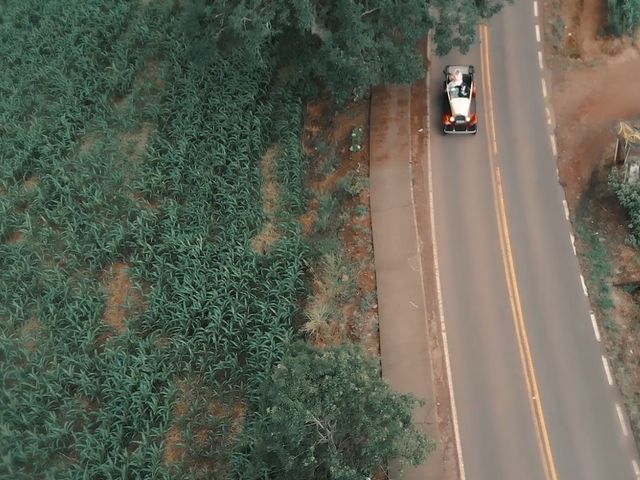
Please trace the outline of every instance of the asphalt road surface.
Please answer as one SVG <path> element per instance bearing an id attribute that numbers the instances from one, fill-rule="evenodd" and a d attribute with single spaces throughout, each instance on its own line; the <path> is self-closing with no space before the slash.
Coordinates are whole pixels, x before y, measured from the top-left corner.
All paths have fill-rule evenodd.
<path id="1" fill-rule="evenodd" d="M 603 364 L 603 349 L 593 324 L 570 236 L 571 228 L 563 205 L 564 195 L 558 179 L 545 106 L 545 90 L 535 26 L 540 20 L 531 1 L 516 2 L 493 20 L 467 55 L 455 52 L 443 58 L 434 57 L 431 69 L 431 134 L 430 155 L 438 261 L 465 478 L 471 480 L 570 480 L 633 480 L 636 451 L 629 428 L 617 406 L 622 405 L 615 385 L 611 385 Z M 478 89 L 479 134 L 472 136 L 443 136 L 440 123 L 443 68 L 448 64 L 475 64 Z"/>

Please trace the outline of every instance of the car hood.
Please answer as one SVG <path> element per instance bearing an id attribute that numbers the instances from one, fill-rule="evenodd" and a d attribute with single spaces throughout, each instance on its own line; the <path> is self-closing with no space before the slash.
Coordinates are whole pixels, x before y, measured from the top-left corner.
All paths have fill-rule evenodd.
<path id="1" fill-rule="evenodd" d="M 471 98 L 465 98 L 460 97 L 456 98 L 450 99 L 451 111 L 453 116 L 461 115 L 467 117 L 469 113 L 471 102 Z"/>

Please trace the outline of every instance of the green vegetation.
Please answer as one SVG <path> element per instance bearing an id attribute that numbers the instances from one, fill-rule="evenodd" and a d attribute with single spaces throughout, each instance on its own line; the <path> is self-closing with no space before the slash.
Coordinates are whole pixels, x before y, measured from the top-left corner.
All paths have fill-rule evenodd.
<path id="1" fill-rule="evenodd" d="M 620 328 L 612 329 L 610 343 L 608 348 L 615 376 L 625 402 L 626 409 L 635 438 L 640 440 L 640 391 L 638 387 L 637 358 L 635 354 L 640 336 L 640 323 L 634 318 L 627 318 L 627 323 Z M 616 194 L 620 203 L 627 213 L 629 234 L 627 242 L 637 249 L 640 245 L 640 187 L 624 182 L 622 169 L 613 169 L 609 179 L 609 186 Z M 628 285 L 625 289 L 632 297 L 634 302 L 638 302 L 638 290 L 636 285 Z"/>
<path id="2" fill-rule="evenodd" d="M 350 152 L 359 152 L 362 148 L 362 127 L 356 127 L 352 130 L 351 137 L 351 141 Z"/>
<path id="3" fill-rule="evenodd" d="M 626 211 L 629 221 L 628 227 L 630 232 L 629 239 L 629 243 L 635 247 L 640 247 L 640 188 L 636 185 L 631 184 L 624 182 L 623 173 L 618 170 L 612 170 L 609 180 L 609 186 L 615 193 L 621 205 Z"/>
<path id="4" fill-rule="evenodd" d="M 270 381 L 265 383 L 265 390 L 260 404 L 244 430 L 241 443 L 247 453 L 241 466 L 245 479 L 288 478 L 357 480 L 371 477 L 387 458 L 400 458 L 413 465 L 423 462 L 425 453 L 434 447 L 412 425 L 411 410 L 417 405 L 416 401 L 406 396 L 394 394 L 380 378 L 378 366 L 353 346 L 316 350 L 308 346 L 297 344 L 275 369 Z"/>
<path id="5" fill-rule="evenodd" d="M 559 6 L 557 7 L 558 12 L 551 23 L 551 42 L 555 53 L 561 53 L 564 51 L 565 35 L 566 26 L 559 12 Z"/>
<path id="6" fill-rule="evenodd" d="M 437 19 L 433 28 L 433 37 L 438 55 L 444 55 L 455 47 L 465 54 L 475 40 L 477 23 L 481 22 L 500 11 L 506 3 L 512 3 L 513 0 L 463 0 L 459 1 L 443 0 L 432 0 L 427 2 L 433 10 L 437 11 Z"/>
<path id="7" fill-rule="evenodd" d="M 394 0 L 297 0 L 292 2 L 256 0 L 224 2 L 206 2 L 199 0 L 200 9 L 195 10 L 194 21 L 212 24 L 210 40 L 220 48 L 228 50 L 247 44 L 249 52 L 258 52 L 265 45 L 272 45 L 281 74 L 280 79 L 299 86 L 305 93 L 313 93 L 323 86 L 328 88 L 338 100 L 362 97 L 371 84 L 413 81 L 422 74 L 422 60 L 415 48 L 416 43 L 424 38 L 430 28 L 434 28 L 434 39 L 438 54 L 446 54 L 454 47 L 466 52 L 474 40 L 478 22 L 498 12 L 508 0 L 405 0 L 401 2 Z"/>
<path id="8" fill-rule="evenodd" d="M 316 453 L 321 469 L 296 478 L 353 478 L 352 472 L 371 472 L 391 454 L 418 461 L 426 445 L 410 424 L 411 400 L 394 395 L 380 382 L 374 369 L 350 346 L 326 352 L 289 350 L 299 336 L 312 251 L 296 218 L 307 209 L 306 162 L 300 143 L 305 95 L 328 88 L 338 101 L 360 94 L 372 83 L 415 79 L 422 67 L 413 46 L 431 24 L 425 2 L 381 0 L 367 4 L 354 1 L 136 2 L 121 0 L 26 1 L 3 4 L 0 26 L 3 73 L 0 77 L 0 392 L 0 478 L 248 478 L 276 478 L 281 465 L 263 447 L 272 433 L 308 446 L 317 440 L 315 429 L 303 428 L 305 411 L 290 410 L 294 423 L 281 424 L 278 415 L 269 422 L 263 414 L 296 398 L 294 389 L 281 391 L 282 368 L 296 367 L 295 387 L 308 394 L 307 407 L 329 422 L 340 421 L 337 432 L 349 446 L 332 451 L 325 444 Z M 266 219 L 259 161 L 270 148 L 277 152 L 278 214 Z M 260 252 L 252 250 L 252 240 L 273 217 L 278 223 L 272 246 Z M 325 400 L 313 396 L 314 377 L 335 357 L 335 383 L 323 384 Z M 330 197 L 322 203 L 320 230 L 329 230 L 338 206 Z M 369 436 L 370 442 L 343 437 L 350 431 Z M 363 184 L 354 181 L 344 189 L 357 195 Z M 467 31 L 455 45 L 464 46 L 471 38 Z"/>
<path id="9" fill-rule="evenodd" d="M 589 265 L 589 271 L 588 280 L 596 294 L 595 298 L 598 306 L 604 315 L 614 306 L 611 294 L 611 286 L 610 279 L 612 272 L 611 263 L 607 249 L 597 233 L 592 232 L 581 224 L 576 227 L 576 232 L 583 243 L 585 247 L 584 255 Z M 607 326 L 610 326 L 610 322 L 605 322 Z"/>
<path id="10" fill-rule="evenodd" d="M 632 34 L 640 24 L 640 0 L 607 0 L 608 12 L 608 28 L 609 32 L 615 35 Z"/>

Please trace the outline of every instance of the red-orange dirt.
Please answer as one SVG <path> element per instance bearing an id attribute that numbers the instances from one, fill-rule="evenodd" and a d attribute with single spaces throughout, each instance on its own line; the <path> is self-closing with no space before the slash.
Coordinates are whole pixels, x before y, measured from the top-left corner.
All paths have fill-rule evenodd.
<path id="1" fill-rule="evenodd" d="M 106 324 L 113 328 L 116 334 L 120 334 L 127 328 L 125 321 L 126 317 L 137 309 L 141 307 L 142 299 L 140 292 L 135 289 L 131 284 L 127 275 L 127 265 L 123 263 L 118 263 L 111 266 L 106 275 L 106 288 L 108 296 L 105 307 L 104 316 L 104 320 Z"/>
<path id="2" fill-rule="evenodd" d="M 308 211 L 299 218 L 305 234 L 312 237 L 318 218 L 321 197 L 326 196 L 341 198 L 337 208 L 340 225 L 338 235 L 345 260 L 356 269 L 352 272 L 357 287 L 356 292 L 340 309 L 344 320 L 343 326 L 327 325 L 319 332 L 314 330 L 315 344 L 321 346 L 342 342 L 348 340 L 361 344 L 370 355 L 379 355 L 377 305 L 375 298 L 376 284 L 373 255 L 368 181 L 369 167 L 369 105 L 368 98 L 343 105 L 339 112 L 333 112 L 329 102 L 325 100 L 308 104 L 306 109 L 303 139 L 303 147 L 313 164 L 308 178 L 308 185 L 312 193 Z M 320 271 L 319 276 L 312 284 L 312 299 L 309 304 L 328 302 L 325 291 L 330 279 L 323 279 Z M 351 151 L 353 130 L 359 127 L 363 131 L 359 143 L 361 150 Z M 344 189 L 351 189 L 351 194 L 345 194 Z M 318 148 L 321 144 L 328 148 Z"/>
<path id="3" fill-rule="evenodd" d="M 635 79 L 640 78 L 640 54 L 629 39 L 621 40 L 597 37 L 604 24 L 605 6 L 603 0 L 561 0 L 559 9 L 565 28 L 560 46 L 551 39 L 552 23 L 556 21 L 557 14 L 552 1 L 545 2 L 545 19 L 547 38 L 545 49 L 552 72 L 552 101 L 554 112 L 558 145 L 560 178 L 565 188 L 568 202 L 572 208 L 576 207 L 582 193 L 587 189 L 593 172 L 604 163 L 606 154 L 615 140 L 613 128 L 617 121 L 640 115 L 640 97 L 634 94 Z M 551 55 L 558 47 L 563 55 Z"/>
<path id="4" fill-rule="evenodd" d="M 228 399 L 224 401 L 218 398 L 213 391 L 205 386 L 197 375 L 193 375 L 188 378 L 178 381 L 178 397 L 173 407 L 172 422 L 164 440 L 163 460 L 165 465 L 171 466 L 183 461 L 195 478 L 225 478 L 228 467 L 228 456 L 213 457 L 208 454 L 214 449 L 213 445 L 228 453 L 234 441 L 241 431 L 247 410 L 245 405 L 236 399 Z M 223 434 L 219 431 L 215 431 L 209 415 L 227 423 Z"/>

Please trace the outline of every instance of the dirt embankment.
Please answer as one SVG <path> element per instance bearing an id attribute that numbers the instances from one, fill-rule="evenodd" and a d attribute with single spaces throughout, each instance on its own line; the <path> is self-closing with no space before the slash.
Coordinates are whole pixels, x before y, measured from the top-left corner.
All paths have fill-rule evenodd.
<path id="1" fill-rule="evenodd" d="M 566 189 L 568 202 L 572 208 L 576 207 L 581 196 L 587 189 L 593 172 L 606 163 L 608 150 L 615 138 L 613 130 L 614 123 L 621 119 L 631 118 L 640 114 L 640 97 L 634 93 L 637 80 L 640 76 L 640 34 L 636 39 L 607 37 L 602 34 L 606 31 L 606 0 L 547 0 L 544 5 L 545 50 L 548 64 L 552 71 L 552 96 L 559 152 L 559 167 L 561 180 Z"/>

